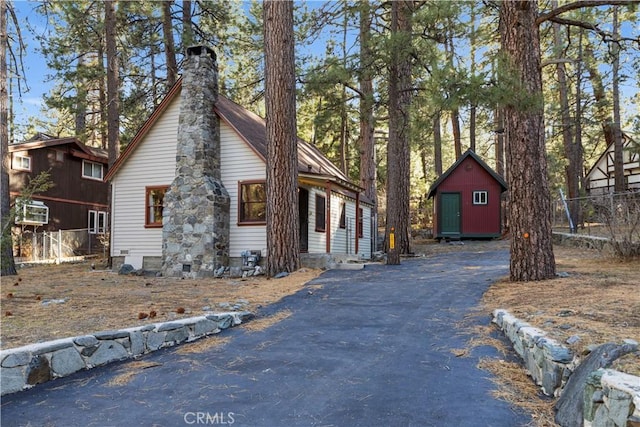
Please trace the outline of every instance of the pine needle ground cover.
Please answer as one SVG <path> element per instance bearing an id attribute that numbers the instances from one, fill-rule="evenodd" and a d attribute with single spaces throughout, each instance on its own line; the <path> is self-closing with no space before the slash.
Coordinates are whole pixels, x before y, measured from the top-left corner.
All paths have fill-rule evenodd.
<path id="1" fill-rule="evenodd" d="M 554 419 L 554 399 L 542 395 L 540 388 L 534 384 L 521 364 L 506 356 L 509 350 L 502 341 L 495 338 L 496 326 L 479 326 L 471 319 L 476 316 L 490 316 L 494 309 L 504 308 L 517 317 L 543 330 L 552 338 L 570 348 L 577 354 L 582 354 L 589 346 L 631 339 L 640 342 L 640 281 L 637 276 L 640 269 L 640 259 L 620 261 L 592 249 L 581 249 L 555 246 L 554 250 L 559 278 L 538 282 L 512 283 L 506 277 L 491 286 L 484 296 L 482 303 L 459 327 L 471 336 L 465 349 L 451 349 L 455 357 L 467 357 L 475 346 L 491 345 L 505 354 L 505 358 L 483 358 L 477 366 L 491 373 L 495 385 L 494 396 L 524 410 L 532 416 L 532 426 L 556 426 Z M 431 254 L 456 251 L 483 251 L 509 248 L 509 241 L 499 240 L 491 242 L 471 242 L 444 244 L 425 243 L 416 247 L 416 253 Z M 640 375 L 640 357 L 637 353 L 628 355 L 615 362 L 613 368 L 634 375 Z"/>
<path id="2" fill-rule="evenodd" d="M 1 292 L 0 305 L 1 348 L 6 349 L 43 341 L 88 334 L 104 330 L 118 329 L 202 315 L 209 313 L 237 310 L 255 311 L 301 289 L 306 283 L 319 275 L 321 270 L 302 269 L 281 279 L 268 279 L 264 277 L 254 277 L 243 279 L 189 279 L 163 278 L 122 275 L 106 270 L 98 262 L 93 270 L 90 262 L 76 264 L 48 265 L 20 268 L 18 276 L 2 277 L 0 285 Z"/>

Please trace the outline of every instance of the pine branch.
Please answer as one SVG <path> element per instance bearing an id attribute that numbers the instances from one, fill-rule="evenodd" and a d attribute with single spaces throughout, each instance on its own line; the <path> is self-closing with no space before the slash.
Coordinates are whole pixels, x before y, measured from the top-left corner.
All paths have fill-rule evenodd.
<path id="1" fill-rule="evenodd" d="M 536 24 L 539 25 L 566 12 L 586 7 L 593 7 L 611 5 L 609 6 L 622 5 L 629 5 L 637 3 L 637 0 L 581 0 L 575 2 L 566 4 L 550 11 L 547 13 L 539 15 L 536 20 Z"/>

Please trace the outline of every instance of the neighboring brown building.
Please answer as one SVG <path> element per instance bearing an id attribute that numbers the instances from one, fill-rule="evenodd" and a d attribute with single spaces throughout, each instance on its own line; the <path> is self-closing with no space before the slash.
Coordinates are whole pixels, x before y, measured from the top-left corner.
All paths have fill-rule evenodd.
<path id="1" fill-rule="evenodd" d="M 31 204 L 24 209 L 25 215 L 18 215 L 19 220 L 17 224 L 22 230 L 33 232 L 87 229 L 90 234 L 105 234 L 108 223 L 108 185 L 103 179 L 107 172 L 108 158 L 106 150 L 98 149 L 86 146 L 74 137 L 56 138 L 41 133 L 26 142 L 9 145 L 9 152 L 11 156 L 11 164 L 9 175 L 11 201 L 13 205 L 29 181 L 42 172 L 49 171 L 53 187 L 42 193 L 33 196 Z"/>

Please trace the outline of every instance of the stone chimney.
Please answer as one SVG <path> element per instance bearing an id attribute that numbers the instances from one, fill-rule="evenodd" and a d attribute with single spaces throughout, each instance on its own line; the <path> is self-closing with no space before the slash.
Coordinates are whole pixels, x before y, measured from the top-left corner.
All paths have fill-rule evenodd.
<path id="1" fill-rule="evenodd" d="M 175 177 L 164 198 L 163 221 L 163 262 L 162 271 L 164 276 L 195 278 L 213 276 L 216 269 L 228 265 L 230 198 L 221 180 L 220 159 L 220 138 L 219 119 L 213 110 L 218 96 L 218 72 L 215 52 L 207 47 L 197 46 L 188 48 L 184 66 L 180 104 Z"/>

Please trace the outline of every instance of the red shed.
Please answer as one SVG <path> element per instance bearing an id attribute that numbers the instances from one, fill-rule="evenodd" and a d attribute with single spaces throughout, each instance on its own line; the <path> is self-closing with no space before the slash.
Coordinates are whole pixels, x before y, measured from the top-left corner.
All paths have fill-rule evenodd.
<path id="1" fill-rule="evenodd" d="M 505 181 L 476 154 L 469 149 L 443 174 L 432 184 L 428 194 L 428 198 L 434 197 L 434 205 L 433 234 L 435 238 L 488 238 L 499 237 L 502 231 L 501 222 L 501 195 L 507 188 Z"/>

